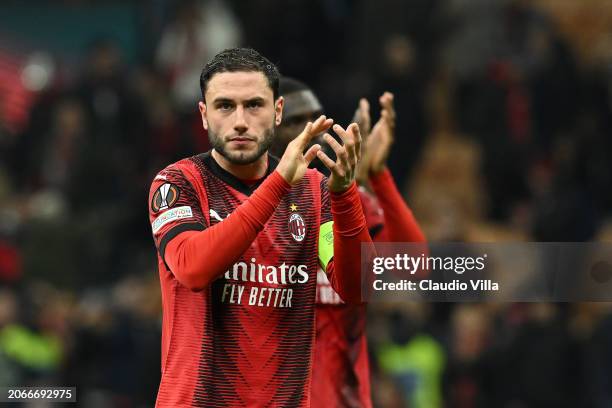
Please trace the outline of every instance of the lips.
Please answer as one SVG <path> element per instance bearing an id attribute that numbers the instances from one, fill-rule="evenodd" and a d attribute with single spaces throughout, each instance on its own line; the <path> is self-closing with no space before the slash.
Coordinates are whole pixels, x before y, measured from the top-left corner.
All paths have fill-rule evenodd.
<path id="1" fill-rule="evenodd" d="M 235 148 L 239 149 L 243 149 L 250 148 L 250 145 L 256 143 L 256 140 L 250 137 L 238 136 L 239 137 L 234 137 L 230 138 L 228 143 Z"/>

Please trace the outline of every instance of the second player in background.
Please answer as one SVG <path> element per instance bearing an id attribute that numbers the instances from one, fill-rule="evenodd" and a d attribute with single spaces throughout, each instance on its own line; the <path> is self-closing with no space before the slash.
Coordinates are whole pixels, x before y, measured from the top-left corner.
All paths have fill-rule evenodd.
<path id="1" fill-rule="evenodd" d="M 366 332 L 366 305 L 346 305 L 331 286 L 326 274 L 321 269 L 317 276 L 315 360 L 313 365 L 311 406 L 346 407 L 371 407 L 370 373 L 368 359 Z M 386 92 L 379 98 L 381 109 L 381 117 L 372 128 L 368 102 L 362 98 L 354 116 L 364 138 L 361 166 L 358 173 L 359 192 L 370 235 L 375 242 L 425 242 L 425 237 L 411 211 L 403 199 L 386 164 L 394 138 L 395 116 L 392 93 Z M 323 113 L 323 107 L 314 92 L 305 84 L 292 78 L 282 77 L 280 83 L 280 93 L 285 99 L 283 118 L 271 151 L 281 157 L 287 145 L 307 122 L 312 121 Z M 324 166 L 313 163 L 319 170 L 325 171 Z"/>

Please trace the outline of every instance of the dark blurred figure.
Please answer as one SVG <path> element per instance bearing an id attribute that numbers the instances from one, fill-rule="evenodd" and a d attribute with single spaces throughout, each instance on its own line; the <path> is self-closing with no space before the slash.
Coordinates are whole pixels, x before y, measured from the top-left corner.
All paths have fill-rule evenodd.
<path id="1" fill-rule="evenodd" d="M 135 121 L 131 115 L 127 91 L 127 72 L 123 64 L 121 52 L 116 44 L 111 39 L 101 38 L 92 43 L 87 50 L 81 77 L 76 86 L 76 93 L 86 109 L 95 141 L 109 146 L 125 143 L 125 138 L 130 127 Z"/>
<path id="2" fill-rule="evenodd" d="M 556 141 L 551 160 L 548 164 L 540 164 L 539 169 L 535 166 L 532 168 L 530 184 L 533 192 L 532 225 L 532 234 L 535 240 L 547 242 L 585 242 L 593 239 L 597 231 L 600 220 L 600 214 L 595 206 L 593 198 L 588 189 L 589 182 L 585 174 L 579 170 L 588 163 L 584 163 L 585 147 L 579 139 L 591 136 L 586 132 L 581 135 L 577 134 L 575 139 L 567 137 Z"/>
<path id="3" fill-rule="evenodd" d="M 363 67 L 363 74 L 351 83 L 352 88 L 364 88 L 360 91 L 372 98 L 386 90 L 391 90 L 395 95 L 395 102 L 398 119 L 396 126 L 396 143 L 389 159 L 389 166 L 400 189 L 404 187 L 421 155 L 422 147 L 431 130 L 426 115 L 426 96 L 430 83 L 437 70 L 435 60 L 440 41 L 446 29 L 441 23 L 440 16 L 442 1 L 434 0 L 415 0 L 411 1 L 384 0 L 372 2 L 364 0 L 359 6 L 359 17 L 353 22 L 356 34 L 354 39 L 349 42 L 348 50 L 350 59 Z M 358 46 L 354 46 L 352 41 L 357 41 Z"/>
<path id="4" fill-rule="evenodd" d="M 561 314 L 561 308 L 553 304 L 535 304 L 512 304 L 506 308 L 499 305 L 456 305 L 453 318 L 453 334 L 451 342 L 449 367 L 446 376 L 448 406 L 459 407 L 523 406 L 530 407 L 571 407 L 578 406 L 580 386 L 579 350 L 567 328 L 566 320 Z M 497 308 L 497 319 L 493 320 L 494 314 L 490 314 Z"/>
<path id="5" fill-rule="evenodd" d="M 184 0 L 175 2 L 174 16 L 162 33 L 156 55 L 156 64 L 166 77 L 170 87 L 172 99 L 175 104 L 182 113 L 197 111 L 196 107 L 201 95 L 198 87 L 203 61 L 208 61 L 216 54 L 224 49 L 241 45 L 242 35 L 242 27 L 225 0 Z"/>
<path id="6" fill-rule="evenodd" d="M 480 305 L 455 304 L 452 313 L 450 323 L 450 334 L 448 347 L 449 361 L 444 375 L 446 402 L 447 406 L 462 408 L 470 408 L 495 406 L 491 390 L 488 381 L 490 375 L 495 374 L 491 370 L 491 354 L 490 350 L 493 339 L 492 321 L 484 306 Z"/>
<path id="7" fill-rule="evenodd" d="M 64 369 L 64 381 L 77 386 L 80 390 L 81 400 L 87 406 L 137 407 L 154 405 L 159 379 L 160 368 L 158 359 L 150 358 L 161 348 L 159 317 L 160 302 L 156 280 L 146 277 L 130 276 L 118 282 L 111 292 L 103 291 L 90 291 L 82 297 L 74 314 L 74 332 L 73 349 Z"/>
<path id="8" fill-rule="evenodd" d="M 41 136 L 41 142 L 35 145 L 29 153 L 33 158 L 30 164 L 29 177 L 30 184 L 28 191 L 53 190 L 65 195 L 69 194 L 75 179 L 76 171 L 82 164 L 84 153 L 88 151 L 91 142 L 84 107 L 78 100 L 66 98 L 58 102 L 53 109 L 50 128 L 46 134 Z"/>
<path id="9" fill-rule="evenodd" d="M 556 142 L 574 123 L 580 104 L 579 77 L 575 60 L 566 42 L 560 37 L 547 17 L 525 1 L 513 0 L 503 7 L 491 13 L 503 22 L 500 27 L 490 28 L 490 35 L 499 37 L 499 44 L 480 68 L 485 75 L 474 75 L 479 70 L 465 71 L 473 73 L 459 78 L 455 93 L 455 112 L 462 131 L 473 134 L 484 148 L 483 173 L 489 198 L 489 217 L 496 220 L 511 220 L 517 207 L 532 197 L 527 179 L 533 166 L 549 161 Z"/>
<path id="10" fill-rule="evenodd" d="M 579 381 L 582 375 L 577 364 L 579 356 L 566 324 L 567 320 L 563 313 L 563 309 L 554 304 L 542 303 L 524 304 L 525 319 L 521 325 L 515 328 L 515 335 L 502 359 L 503 364 L 498 367 L 507 374 L 499 384 L 504 387 L 506 395 L 506 404 L 512 403 L 526 406 L 549 407 L 576 407 Z"/>
<path id="11" fill-rule="evenodd" d="M 612 342 L 612 314 L 610 310 L 609 304 L 599 304 L 595 306 L 599 311 L 599 316 L 595 319 L 592 330 L 589 336 L 585 339 L 583 347 L 585 356 L 584 363 L 585 371 L 587 375 L 582 385 L 588 390 L 589 401 L 594 408 L 602 408 L 612 406 L 612 355 L 610 345 Z"/>
<path id="12" fill-rule="evenodd" d="M 391 172 L 396 175 L 397 186 L 403 187 L 410 176 L 411 172 L 419 157 L 425 140 L 429 132 L 425 116 L 425 105 L 426 79 L 419 70 L 419 55 L 414 43 L 408 36 L 398 34 L 387 37 L 383 44 L 383 50 L 382 63 L 377 74 L 378 79 L 375 85 L 376 89 L 392 89 L 395 95 L 395 102 L 398 119 L 396 125 L 396 143 L 389 158 L 389 167 Z"/>

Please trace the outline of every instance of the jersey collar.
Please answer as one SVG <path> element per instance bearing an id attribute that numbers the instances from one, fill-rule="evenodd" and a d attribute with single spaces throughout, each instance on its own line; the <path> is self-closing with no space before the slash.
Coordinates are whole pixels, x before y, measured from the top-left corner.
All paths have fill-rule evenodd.
<path id="1" fill-rule="evenodd" d="M 196 156 L 200 159 L 207 168 L 217 177 L 236 190 L 248 196 L 250 196 L 259 186 L 275 169 L 278 164 L 279 159 L 268 153 L 268 167 L 264 176 L 257 182 L 251 185 L 244 182 L 220 166 L 213 158 L 210 149 L 209 151 Z"/>

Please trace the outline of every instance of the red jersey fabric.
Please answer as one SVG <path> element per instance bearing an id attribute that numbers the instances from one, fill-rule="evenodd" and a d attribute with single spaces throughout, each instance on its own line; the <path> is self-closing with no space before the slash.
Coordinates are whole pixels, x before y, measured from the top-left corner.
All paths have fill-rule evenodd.
<path id="1" fill-rule="evenodd" d="M 375 175 L 371 175 L 370 182 L 378 203 L 384 214 L 384 227 L 382 232 L 378 235 L 376 240 L 380 242 L 404 242 L 425 243 L 426 239 L 411 210 L 407 205 L 401 195 L 397 187 L 389 170 L 386 169 Z"/>
<path id="2" fill-rule="evenodd" d="M 339 200 L 339 212 L 343 210 L 342 197 L 330 198 L 325 177 L 310 169 L 301 182 L 290 189 L 274 169 L 277 161 L 271 158 L 267 178 L 250 187 L 225 171 L 207 153 L 182 160 L 166 168 L 155 177 L 150 192 L 150 219 L 157 248 L 163 307 L 162 348 L 162 376 L 157 401 L 157 407 L 203 406 L 207 407 L 236 406 L 310 406 L 310 379 L 314 330 L 314 303 L 316 287 L 316 274 L 319 264 L 317 253 L 319 226 L 332 220 L 332 201 Z M 334 249 L 342 248 L 343 236 L 351 235 L 360 240 L 367 232 L 363 215 L 334 233 Z M 339 263 L 330 277 L 334 280 L 347 280 L 346 263 Z M 328 272 L 335 268 L 333 259 L 328 266 Z"/>
<path id="3" fill-rule="evenodd" d="M 316 335 L 312 380 L 312 407 L 372 407 L 366 333 L 366 305 L 346 305 L 333 288 L 324 272 L 320 269 L 317 276 Z M 425 242 L 424 235 L 398 190 L 390 173 L 386 170 L 378 175 L 370 177 L 375 196 L 363 188 L 359 189 L 361 202 L 371 237 L 375 241 L 384 242 L 392 239 L 396 242 Z"/>

